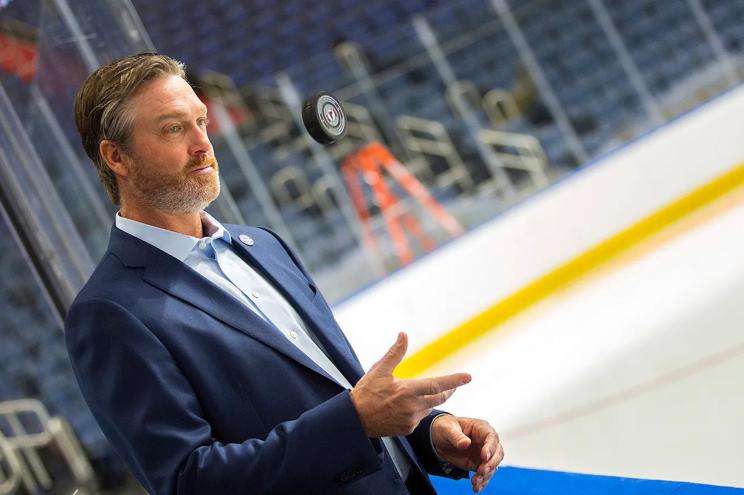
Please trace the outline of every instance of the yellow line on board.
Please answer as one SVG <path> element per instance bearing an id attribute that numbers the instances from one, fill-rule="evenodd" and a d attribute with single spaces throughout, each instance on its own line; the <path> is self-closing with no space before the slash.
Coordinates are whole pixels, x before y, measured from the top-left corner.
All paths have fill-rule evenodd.
<path id="1" fill-rule="evenodd" d="M 518 290 L 516 292 L 421 348 L 406 359 L 396 368 L 395 375 L 402 379 L 420 375 L 427 369 L 489 332 L 496 327 L 590 271 L 614 258 L 624 251 L 705 205 L 719 198 L 744 183 L 744 163 L 680 198 L 609 238 Z"/>

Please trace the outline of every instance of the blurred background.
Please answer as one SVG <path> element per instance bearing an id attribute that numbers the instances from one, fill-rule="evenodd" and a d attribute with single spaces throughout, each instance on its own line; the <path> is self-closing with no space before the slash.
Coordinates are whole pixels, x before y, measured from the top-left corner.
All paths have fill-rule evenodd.
<path id="1" fill-rule="evenodd" d="M 209 209 L 221 222 L 269 226 L 297 249 L 367 366 L 383 353 L 400 329 L 411 333 L 412 349 L 399 374 L 413 376 L 457 370 L 474 372 L 475 383 L 452 398 L 452 411 L 488 417 L 505 438 L 507 464 L 744 486 L 744 403 L 735 377 L 744 371 L 740 305 L 744 276 L 741 258 L 744 103 L 744 3 L 739 0 L 369 0 L 362 3 L 349 0 L 230 0 L 163 2 L 140 0 L 0 0 L 0 485 L 0 493 L 142 493 L 99 430 L 78 391 L 64 347 L 62 326 L 66 309 L 105 250 L 115 212 L 80 144 L 71 113 L 74 95 L 89 73 L 110 60 L 136 52 L 159 51 L 187 63 L 191 83 L 209 108 L 211 137 L 222 172 L 222 195 Z M 330 91 L 343 102 L 348 120 L 347 138 L 327 148 L 315 143 L 301 127 L 300 102 L 318 91 Z"/>

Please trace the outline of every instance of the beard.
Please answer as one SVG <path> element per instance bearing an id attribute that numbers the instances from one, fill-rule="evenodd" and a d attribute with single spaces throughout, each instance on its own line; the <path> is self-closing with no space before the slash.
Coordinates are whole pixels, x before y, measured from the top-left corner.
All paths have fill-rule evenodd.
<path id="1" fill-rule="evenodd" d="M 203 155 L 198 158 L 190 160 L 179 172 L 164 173 L 157 170 L 136 154 L 132 154 L 130 172 L 133 192 L 138 198 L 138 202 L 146 207 L 173 214 L 184 214 L 198 212 L 206 208 L 220 194 L 219 168 L 217 160 L 211 156 Z M 192 170 L 209 165 L 213 166 L 214 172 L 202 175 L 192 174 Z"/>

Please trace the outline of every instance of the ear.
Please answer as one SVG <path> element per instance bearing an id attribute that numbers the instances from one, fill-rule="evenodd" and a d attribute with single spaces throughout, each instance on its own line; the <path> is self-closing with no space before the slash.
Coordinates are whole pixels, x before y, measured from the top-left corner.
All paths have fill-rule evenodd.
<path id="1" fill-rule="evenodd" d="M 122 149 L 119 145 L 112 141 L 104 139 L 99 144 L 99 152 L 111 170 L 118 176 L 127 177 L 129 169 Z"/>

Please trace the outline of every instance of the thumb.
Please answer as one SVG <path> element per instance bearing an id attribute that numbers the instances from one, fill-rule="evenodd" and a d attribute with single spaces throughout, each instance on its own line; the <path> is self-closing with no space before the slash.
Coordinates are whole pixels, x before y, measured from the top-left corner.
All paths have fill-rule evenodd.
<path id="1" fill-rule="evenodd" d="M 400 332 L 395 343 L 392 345 L 382 358 L 373 365 L 372 370 L 379 373 L 387 375 L 392 375 L 394 369 L 402 360 L 406 353 L 408 344 L 407 334 L 403 332 Z"/>
<path id="2" fill-rule="evenodd" d="M 471 444 L 471 439 L 465 435 L 460 427 L 459 423 L 455 422 L 451 422 L 446 430 L 446 439 L 452 447 L 458 450 L 463 450 L 468 448 Z"/>

